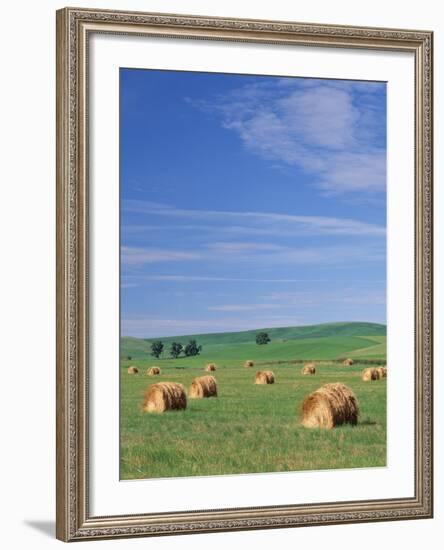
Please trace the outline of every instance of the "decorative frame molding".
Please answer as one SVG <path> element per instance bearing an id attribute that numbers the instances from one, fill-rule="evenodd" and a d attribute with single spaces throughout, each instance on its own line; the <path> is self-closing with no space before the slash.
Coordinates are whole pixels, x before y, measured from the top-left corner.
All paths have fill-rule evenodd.
<path id="1" fill-rule="evenodd" d="M 433 32 L 424 31 L 373 28 L 166 14 L 156 14 L 65 8 L 57 12 L 57 424 L 56 537 L 63 541 L 136 536 L 146 536 L 258 529 L 375 521 L 429 518 L 433 515 L 433 447 L 432 300 L 433 224 L 432 183 L 433 169 L 432 146 L 432 54 Z M 88 509 L 88 421 L 87 398 L 88 363 L 88 284 L 87 265 L 88 237 L 87 94 L 87 36 L 93 32 L 174 37 L 197 39 L 371 49 L 412 52 L 415 57 L 415 299 L 416 312 L 415 361 L 415 497 L 409 498 L 301 505 L 102 517 L 90 517 Z"/>

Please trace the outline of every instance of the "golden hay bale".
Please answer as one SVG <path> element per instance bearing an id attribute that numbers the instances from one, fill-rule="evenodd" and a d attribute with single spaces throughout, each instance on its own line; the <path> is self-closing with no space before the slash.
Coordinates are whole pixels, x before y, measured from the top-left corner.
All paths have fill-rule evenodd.
<path id="1" fill-rule="evenodd" d="M 254 366 L 254 362 L 251 360 L 247 360 L 246 362 L 245 360 L 244 367 L 247 368 L 252 368 Z"/>
<path id="2" fill-rule="evenodd" d="M 382 366 L 378 366 L 377 369 L 379 373 L 380 378 L 386 378 L 387 376 L 387 368 Z"/>
<path id="3" fill-rule="evenodd" d="M 189 398 L 197 399 L 209 397 L 217 397 L 217 383 L 216 379 L 212 376 L 206 375 L 207 376 L 198 377 L 193 380 L 188 393 Z"/>
<path id="4" fill-rule="evenodd" d="M 275 382 L 275 377 L 273 372 L 271 371 L 258 371 L 255 376 L 255 384 L 274 384 Z"/>
<path id="5" fill-rule="evenodd" d="M 357 424 L 359 413 L 359 407 L 355 396 L 350 388 L 340 383 L 330 383 L 323 386 L 307 396 L 302 403 L 301 412 L 301 422 L 303 426 L 310 428 L 326 428 L 330 429 L 334 427 L 345 423 L 349 423 L 353 425 Z"/>
<path id="6" fill-rule="evenodd" d="M 373 367 L 369 367 L 371 368 L 367 368 L 362 371 L 362 380 L 365 381 L 379 380 L 381 377 L 380 373 L 378 369 Z"/>
<path id="7" fill-rule="evenodd" d="M 306 375 L 314 375 L 316 372 L 315 364 L 313 363 L 308 363 L 306 364 L 305 364 L 301 371 L 301 374 Z"/>
<path id="8" fill-rule="evenodd" d="M 217 365 L 214 363 L 210 363 L 206 365 L 205 370 L 205 371 L 209 372 L 216 371 Z"/>
<path id="9" fill-rule="evenodd" d="M 147 376 L 161 375 L 161 371 L 159 367 L 154 367 L 156 366 L 149 368 L 146 373 Z"/>
<path id="10" fill-rule="evenodd" d="M 145 392 L 143 404 L 142 408 L 144 412 L 150 412 L 160 413 L 169 410 L 175 410 L 186 409 L 187 403 L 187 399 L 185 389 L 182 384 L 171 382 L 161 382 L 149 386 Z"/>
<path id="11" fill-rule="evenodd" d="M 345 366 L 349 366 L 353 365 L 353 360 L 354 359 L 348 358 L 344 360 L 342 364 Z"/>
<path id="12" fill-rule="evenodd" d="M 138 368 L 134 366 L 130 366 L 129 368 L 128 366 L 128 374 L 137 374 L 138 372 Z"/>

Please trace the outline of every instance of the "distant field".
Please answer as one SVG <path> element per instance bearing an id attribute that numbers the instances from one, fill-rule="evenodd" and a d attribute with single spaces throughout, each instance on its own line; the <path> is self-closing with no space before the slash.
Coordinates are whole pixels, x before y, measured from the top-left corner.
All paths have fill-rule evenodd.
<path id="1" fill-rule="evenodd" d="M 173 341 L 184 343 L 191 339 L 196 339 L 198 343 L 203 345 L 204 351 L 208 351 L 208 346 L 219 345 L 237 346 L 239 344 L 254 344 L 255 336 L 259 330 L 267 332 L 274 343 L 298 340 L 314 339 L 319 343 L 319 338 L 338 338 L 343 337 L 347 338 L 363 336 L 367 339 L 362 343 L 365 347 L 369 339 L 372 345 L 375 338 L 382 337 L 384 340 L 386 333 L 386 326 L 381 324 L 358 322 L 353 323 L 327 323 L 318 325 L 294 327 L 267 328 L 247 331 L 204 334 L 198 334 L 183 336 L 161 338 L 167 350 Z M 150 345 L 154 339 L 146 339 L 123 337 L 121 341 L 121 357 L 123 358 L 129 355 L 136 357 L 145 357 L 150 354 Z M 343 344 L 339 342 L 339 350 L 344 351 Z M 316 341 L 313 350 L 315 351 Z M 347 348 L 347 342 L 344 347 Z"/>
<path id="2" fill-rule="evenodd" d="M 386 349 L 386 336 L 371 336 L 373 337 L 366 338 L 373 343 L 370 346 L 359 349 L 355 349 L 349 353 L 349 357 L 355 358 L 378 359 L 385 360 L 387 354 Z"/>
<path id="3" fill-rule="evenodd" d="M 206 343 L 199 357 L 155 360 L 144 349 L 146 341 L 135 340 L 127 351 L 134 359 L 121 361 L 121 479 L 191 476 L 381 466 L 386 465 L 386 381 L 363 382 L 359 377 L 366 361 L 385 362 L 385 336 L 381 334 L 307 337 L 276 341 L 275 335 L 271 344 L 259 346 L 252 342 Z M 357 427 L 346 426 L 328 430 L 310 430 L 299 426 L 298 408 L 306 395 L 323 384 L 338 381 L 345 383 L 356 393 L 361 409 L 360 421 Z M 150 384 L 161 381 L 181 382 L 187 389 L 193 378 L 203 374 L 205 362 L 217 362 L 218 398 L 188 400 L 188 410 L 157 415 L 142 413 L 139 407 L 145 390 Z M 265 363 L 276 374 L 276 384 L 265 386 L 253 385 L 254 373 Z M 301 365 L 293 361 L 311 359 L 320 360 L 315 376 L 301 376 Z M 147 367 L 158 364 L 162 370 L 161 376 L 148 378 L 144 375 Z M 346 356 L 354 357 L 356 363 L 351 367 L 343 367 L 336 359 Z M 139 366 L 139 375 L 127 375 L 128 365 Z M 247 358 L 256 362 L 255 367 L 246 370 L 242 365 Z M 142 342 L 142 351 L 136 354 L 137 342 Z"/>
<path id="4" fill-rule="evenodd" d="M 177 359 L 166 357 L 157 360 L 149 356 L 150 351 L 138 352 L 138 348 L 134 347 L 121 352 L 123 357 L 130 356 L 135 360 L 140 359 L 178 366 L 197 366 L 206 361 L 239 362 L 248 359 L 264 362 L 277 361 L 303 360 L 308 359 L 319 360 L 338 359 L 349 355 L 354 357 L 383 359 L 385 355 L 385 336 L 378 337 L 378 342 L 375 337 L 359 336 L 341 336 L 337 337 L 311 338 L 281 341 L 273 341 L 266 345 L 259 346 L 253 342 L 226 344 L 208 344 L 203 346 L 202 353 L 196 357 L 181 357 Z"/>

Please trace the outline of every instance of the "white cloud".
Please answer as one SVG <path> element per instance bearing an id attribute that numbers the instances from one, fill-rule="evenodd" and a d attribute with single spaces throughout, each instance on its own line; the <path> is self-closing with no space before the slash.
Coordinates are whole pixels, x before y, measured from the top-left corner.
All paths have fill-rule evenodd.
<path id="1" fill-rule="evenodd" d="M 229 304 L 217 306 L 212 306 L 208 307 L 208 311 L 231 312 L 236 312 L 253 311 L 275 309 L 283 307 L 278 304 L 269 304 L 261 303 L 259 304 Z"/>
<path id="2" fill-rule="evenodd" d="M 381 305 L 386 303 L 386 289 L 377 289 L 353 288 L 348 287 L 331 290 L 310 291 L 282 292 L 278 291 L 267 294 L 262 297 L 265 300 L 274 301 L 277 306 L 279 304 L 284 307 L 297 307 L 334 304 L 341 304 L 341 306 Z"/>
<path id="3" fill-rule="evenodd" d="M 258 298 L 268 301 L 246 304 L 239 303 L 233 304 L 225 304 L 211 306 L 207 307 L 209 311 L 228 312 L 243 312 L 267 310 L 281 310 L 290 309 L 299 311 L 321 306 L 328 308 L 332 305 L 339 304 L 342 311 L 352 309 L 363 305 L 370 306 L 382 306 L 386 304 L 386 294 L 385 290 L 381 290 L 357 288 L 340 289 L 313 291 L 273 292 Z"/>
<path id="4" fill-rule="evenodd" d="M 385 190 L 386 182 L 386 156 L 384 151 L 375 151 L 371 152 L 342 152 L 336 155 L 329 170 L 328 177 L 324 177 L 319 180 L 318 184 L 321 189 L 330 193 L 335 193 L 339 190 L 344 192 L 351 191 L 368 191 L 375 192 Z"/>
<path id="5" fill-rule="evenodd" d="M 143 214 L 150 218 L 150 228 L 154 216 L 167 217 L 173 220 L 185 221 L 185 228 L 190 220 L 194 232 L 192 244 L 188 249 L 122 246 L 122 264 L 123 268 L 163 262 L 183 262 L 200 260 L 215 263 L 234 261 L 239 265 L 248 265 L 255 268 L 279 264 L 298 265 L 335 265 L 355 262 L 364 263 L 385 261 L 385 227 L 348 218 L 338 218 L 322 216 L 291 215 L 269 212 L 242 212 L 184 209 L 148 201 L 126 200 L 123 206 L 127 212 Z M 313 237 L 326 235 L 336 237 L 348 237 L 344 244 L 335 242 L 328 246 L 326 241 L 304 246 L 291 246 L 267 241 L 265 237 L 277 237 L 290 236 L 293 241 L 299 237 Z M 264 237 L 260 241 L 250 241 L 247 237 L 260 235 Z M 210 226 L 219 230 L 213 234 L 204 228 Z M 180 234 L 181 223 L 172 224 Z M 368 237 L 365 243 L 360 239 L 356 241 L 354 237 Z M 138 225 L 140 235 L 144 234 Z M 169 222 L 164 228 L 171 227 Z M 164 226 L 160 223 L 159 230 Z"/>
<path id="6" fill-rule="evenodd" d="M 354 82 L 294 79 L 282 79 L 272 83 L 247 85 L 206 103 L 200 101 L 196 106 L 220 115 L 222 126 L 236 133 L 247 149 L 267 159 L 297 167 L 317 178 L 314 183 L 324 192 L 333 193 L 357 191 L 377 192 L 384 191 L 386 184 L 386 167 L 385 144 L 380 144 L 385 120 L 384 111 L 376 101 L 374 92 L 382 89 L 380 83 Z M 356 101 L 358 91 L 360 101 Z"/>
<path id="7" fill-rule="evenodd" d="M 332 266 L 341 266 L 346 267 L 350 264 L 354 265 L 358 262 L 362 264 L 385 261 L 385 248 L 376 246 L 360 246 L 356 245 L 300 247 L 268 246 L 259 244 L 255 246 L 248 243 L 214 243 L 200 248 L 198 253 L 180 251 L 176 250 L 143 248 L 122 247 L 121 263 L 123 268 L 153 263 L 194 261 L 199 259 L 206 264 L 210 263 L 214 265 L 220 263 L 228 265 L 230 261 L 236 262 L 237 267 L 241 265 L 250 268 L 275 266 L 279 264 L 307 266 L 311 265 Z"/>
<path id="8" fill-rule="evenodd" d="M 290 134 L 296 139 L 302 134 L 304 142 L 309 145 L 323 147 L 336 150 L 355 146 L 355 136 L 350 130 L 354 127 L 359 117 L 359 111 L 353 104 L 351 94 L 344 90 L 335 89 L 327 86 L 318 86 L 308 92 L 306 90 L 294 92 L 276 102 L 281 114 L 281 119 L 285 121 Z"/>
<path id="9" fill-rule="evenodd" d="M 197 253 L 185 251 L 153 248 L 144 248 L 121 246 L 121 261 L 123 266 L 134 265 L 141 265 L 149 263 L 168 262 L 194 260 L 198 260 L 201 256 Z"/>
<path id="10" fill-rule="evenodd" d="M 298 234 L 321 235 L 379 236 L 385 236 L 386 229 L 382 226 L 348 218 L 340 218 L 320 216 L 293 215 L 269 212 L 241 211 L 228 211 L 185 209 L 149 201 L 127 200 L 123 204 L 124 210 L 128 212 L 190 220 L 204 225 L 211 221 L 212 227 L 221 231 L 227 230 L 233 233 L 242 232 L 254 234 L 274 234 L 278 235 L 289 234 L 294 236 Z M 199 225 L 193 225 L 189 227 L 193 229 L 199 228 Z"/>
<path id="11" fill-rule="evenodd" d="M 274 252 L 286 250 L 286 248 L 280 245 L 265 243 L 236 242 L 235 242 L 216 242 L 208 244 L 208 249 L 212 250 L 219 253 L 226 254 L 233 254 L 265 251 L 266 252 Z"/>
<path id="12" fill-rule="evenodd" d="M 202 282 L 213 282 L 217 283 L 222 282 L 233 282 L 235 283 L 242 282 L 250 284 L 259 283 L 283 284 L 303 282 L 323 282 L 327 283 L 330 279 L 321 279 L 281 278 L 252 278 L 205 276 L 187 275 L 165 275 L 167 274 L 153 275 L 128 274 L 124 275 L 125 283 L 125 287 L 135 286 L 139 286 L 145 282 L 157 281 L 187 283 Z"/>

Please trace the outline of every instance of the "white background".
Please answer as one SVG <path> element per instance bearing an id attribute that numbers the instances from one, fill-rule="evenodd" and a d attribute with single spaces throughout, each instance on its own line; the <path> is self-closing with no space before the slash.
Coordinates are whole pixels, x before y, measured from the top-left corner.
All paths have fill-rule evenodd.
<path id="1" fill-rule="evenodd" d="M 0 293 L 2 390 L 1 397 L 1 486 L 2 545 L 7 548 L 49 548 L 61 544 L 53 539 L 54 504 L 54 331 L 55 321 L 54 264 L 54 217 L 55 60 L 54 11 L 65 4 L 53 1 L 41 2 L 23 2 L 2 6 L 1 54 L 2 58 L 1 112 L 0 123 L 2 144 L 0 217 L 2 245 L 2 261 Z M 373 550 L 376 544 L 385 548 L 395 542 L 405 549 L 441 547 L 440 535 L 444 534 L 444 497 L 443 476 L 439 466 L 444 461 L 444 406 L 439 397 L 444 379 L 442 374 L 443 346 L 437 336 L 435 370 L 436 404 L 435 479 L 436 502 L 435 519 L 430 520 L 207 535 L 86 543 L 100 548 L 115 547 L 147 547 L 158 549 L 224 547 L 251 544 L 259 548 L 292 548 L 297 545 L 315 548 L 327 543 L 330 550 L 350 545 Z M 108 0 L 87 4 L 71 1 L 70 5 L 259 18 L 296 20 L 300 21 L 431 29 L 435 30 L 435 98 L 444 96 L 443 76 L 439 72 L 444 51 L 442 40 L 444 25 L 438 1 L 405 2 L 334 0 L 300 2 L 277 0 L 272 2 L 175 0 L 119 2 Z M 436 280 L 444 279 L 443 247 L 444 219 L 442 186 L 436 184 L 436 235 L 435 242 Z M 441 105 L 437 100 L 435 112 L 435 151 L 444 150 L 442 127 L 444 120 Z M 436 335 L 443 333 L 444 302 L 441 287 L 436 284 Z M 443 160 L 435 158 L 435 182 L 440 183 Z"/>

